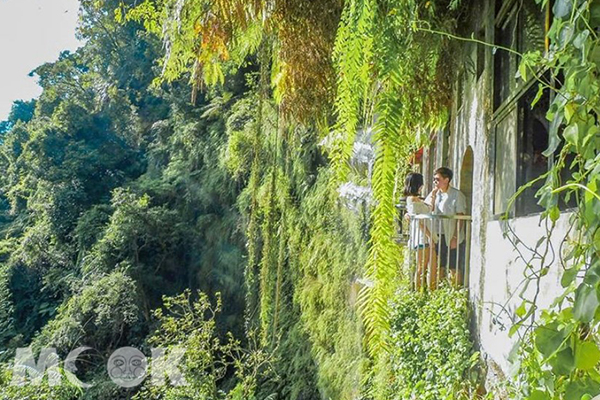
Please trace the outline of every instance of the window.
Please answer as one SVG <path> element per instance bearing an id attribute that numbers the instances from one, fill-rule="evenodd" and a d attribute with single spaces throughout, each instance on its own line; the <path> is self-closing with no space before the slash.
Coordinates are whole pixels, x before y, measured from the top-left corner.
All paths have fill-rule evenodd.
<path id="1" fill-rule="evenodd" d="M 495 49 L 494 58 L 494 109 L 497 110 L 509 97 L 510 93 L 515 90 L 517 81 L 515 75 L 517 70 L 516 57 L 514 54 L 502 49 Z M 510 19 L 497 25 L 496 30 L 496 37 L 495 44 L 503 48 L 515 48 L 515 35 L 516 23 L 515 19 Z"/>
<path id="2" fill-rule="evenodd" d="M 542 154 L 548 147 L 549 135 L 549 123 L 545 116 L 549 106 L 549 94 L 547 89 L 533 109 L 530 105 L 534 99 L 538 90 L 538 85 L 533 85 L 519 101 L 520 117 L 522 127 L 518 140 L 518 154 L 517 187 L 524 185 L 547 172 L 549 167 L 549 159 Z M 542 207 L 538 205 L 535 195 L 545 182 L 541 179 L 525 190 L 517 200 L 516 207 L 516 215 L 526 215 L 543 211 Z"/>
<path id="3" fill-rule="evenodd" d="M 519 51 L 523 53 L 525 52 L 536 51 L 544 52 L 545 48 L 546 18 L 546 13 L 540 10 L 540 5 L 533 1 L 523 1 L 520 5 L 520 29 L 522 33 L 519 37 L 520 42 Z"/>
<path id="4" fill-rule="evenodd" d="M 495 179 L 494 214 L 503 214 L 507 209 L 510 199 L 519 187 L 533 180 L 548 171 L 548 159 L 541 154 L 548 148 L 548 123 L 545 117 L 549 104 L 549 94 L 547 90 L 532 110 L 530 106 L 538 90 L 537 84 L 533 86 L 522 96 L 512 109 L 497 123 L 495 131 Z M 542 208 L 538 205 L 535 195 L 544 182 L 540 180 L 528 188 L 518 197 L 515 205 L 514 214 L 520 216 L 541 212 Z"/>
<path id="5" fill-rule="evenodd" d="M 548 148 L 549 128 L 545 115 L 550 103 L 550 94 L 547 90 L 532 109 L 531 104 L 538 91 L 538 85 L 532 81 L 523 84 L 521 79 L 516 77 L 519 61 L 515 54 L 499 48 L 494 54 L 494 149 L 494 214 L 499 215 L 507 211 L 516 216 L 523 216 L 543 211 L 535 195 L 544 182 L 540 180 L 525 190 L 517 200 L 512 209 L 508 211 L 509 201 L 519 187 L 533 180 L 548 171 L 549 165 L 553 160 L 549 160 L 541 154 Z M 495 31 L 495 42 L 498 46 L 523 52 L 539 50 L 543 52 L 545 47 L 545 17 L 534 0 L 498 0 L 496 6 Z"/>
<path id="6" fill-rule="evenodd" d="M 497 110 L 503 106 L 507 106 L 507 102 L 511 96 L 516 94 L 519 88 L 519 78 L 517 78 L 518 62 L 517 55 L 506 50 L 504 48 L 516 50 L 520 53 L 535 51 L 545 52 L 546 16 L 535 0 L 511 0 L 505 1 L 497 0 L 495 24 L 495 43 L 498 47 L 494 52 L 494 110 Z"/>
<path id="7" fill-rule="evenodd" d="M 509 200 L 518 188 L 546 173 L 557 158 L 561 151 L 562 143 L 550 159 L 543 155 L 549 144 L 549 124 L 545 115 L 551 101 L 551 94 L 547 89 L 532 109 L 531 104 L 537 93 L 539 85 L 533 84 L 518 101 L 516 105 L 501 118 L 499 118 L 495 128 L 494 189 L 494 215 L 503 214 L 507 209 Z M 511 213 L 516 216 L 524 216 L 544 211 L 537 203 L 539 199 L 534 196 L 545 183 L 545 180 L 540 180 L 527 187 L 516 200 L 515 206 Z M 560 173 L 562 183 L 570 179 L 573 171 L 570 167 L 576 155 L 570 154 L 566 160 L 565 166 Z M 564 210 L 576 207 L 576 201 L 572 196 L 568 203 L 561 197 L 559 201 L 559 209 Z M 561 137 L 563 132 L 558 132 Z"/>

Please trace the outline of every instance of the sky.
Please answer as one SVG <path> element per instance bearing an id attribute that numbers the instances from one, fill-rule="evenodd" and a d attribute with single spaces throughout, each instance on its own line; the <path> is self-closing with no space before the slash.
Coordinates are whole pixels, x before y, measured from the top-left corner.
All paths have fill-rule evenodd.
<path id="1" fill-rule="evenodd" d="M 76 50 L 82 43 L 77 40 L 75 36 L 79 5 L 78 0 L 0 0 L 0 121 L 5 120 L 9 113 L 14 100 L 27 100 L 39 96 L 41 89 L 37 84 L 36 78 L 27 76 L 31 71 L 43 63 L 55 61 L 62 50 Z"/>

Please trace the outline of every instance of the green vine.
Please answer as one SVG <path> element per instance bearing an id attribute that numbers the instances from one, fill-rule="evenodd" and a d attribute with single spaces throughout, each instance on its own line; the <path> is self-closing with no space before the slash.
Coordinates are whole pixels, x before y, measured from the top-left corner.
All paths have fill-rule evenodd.
<path id="1" fill-rule="evenodd" d="M 550 144 L 544 155 L 555 158 L 554 165 L 544 177 L 546 183 L 538 192 L 539 202 L 545 209 L 544 216 L 548 221 L 547 236 L 531 252 L 535 255 L 527 261 L 525 288 L 533 283 L 538 294 L 541 279 L 558 264 L 563 268 L 561 282 L 563 290 L 549 309 L 541 310 L 537 303 L 537 294 L 533 299 L 524 295 L 525 289 L 520 293 L 524 301 L 516 311 L 516 321 L 510 332 L 521 336 L 519 352 L 514 359 L 519 367 L 512 396 L 518 399 L 541 400 L 559 399 L 574 400 L 590 399 L 600 393 L 600 350 L 598 346 L 600 338 L 600 316 L 598 312 L 600 280 L 600 128 L 598 117 L 600 109 L 600 87 L 597 82 L 600 74 L 600 41 L 597 33 L 600 26 L 600 2 L 558 0 L 551 5 L 554 17 L 548 36 L 550 47 L 547 54 L 531 53 L 524 56 L 521 63 L 521 69 L 549 71 L 551 77 L 548 82 L 540 82 L 539 92 L 551 90 L 554 97 L 547 114 L 550 125 Z M 568 218 L 571 227 L 559 250 L 553 249 L 549 239 L 562 213 L 562 218 Z M 573 198 L 578 206 L 565 214 L 559 207 L 560 200 L 567 204 Z M 547 1 L 540 1 L 542 7 L 547 6 Z"/>

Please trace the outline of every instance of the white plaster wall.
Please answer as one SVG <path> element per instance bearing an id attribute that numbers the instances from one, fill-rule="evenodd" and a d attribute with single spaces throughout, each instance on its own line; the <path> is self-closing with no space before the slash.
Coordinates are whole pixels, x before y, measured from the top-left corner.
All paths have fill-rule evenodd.
<path id="1" fill-rule="evenodd" d="M 473 177 L 473 204 L 470 260 L 469 289 L 473 310 L 473 327 L 477 342 L 484 357 L 501 369 L 502 374 L 508 374 L 510 368 L 508 357 L 516 338 L 509 338 L 508 334 L 515 309 L 522 303 L 518 293 L 523 289 L 525 261 L 519 258 L 519 250 L 526 260 L 531 254 L 526 247 L 534 247 L 540 238 L 546 236 L 546 228 L 540 224 L 539 215 L 511 219 L 508 223 L 494 219 L 492 206 L 494 191 L 492 142 L 486 124 L 484 98 L 480 103 L 478 95 L 485 92 L 485 82 L 480 81 L 467 96 L 465 107 L 462 115 L 465 128 L 460 136 L 452 132 L 450 139 L 450 164 L 459 179 L 463 155 L 468 145 L 472 146 L 474 154 Z M 560 284 L 561 268 L 556 262 L 546 276 L 542 278 L 537 303 L 540 307 L 548 307 L 559 292 Z M 549 242 L 557 253 L 569 226 L 568 215 L 562 215 Z M 522 242 L 516 247 L 504 234 L 507 225 L 511 228 Z M 530 286 L 522 295 L 532 299 L 534 294 L 534 285 Z M 453 186 L 460 186 L 458 179 Z"/>
<path id="2" fill-rule="evenodd" d="M 533 260 L 532 264 L 537 270 L 541 266 L 539 260 L 534 259 L 536 246 L 540 238 L 547 238 L 547 226 L 537 215 L 502 222 L 497 220 L 487 222 L 485 264 L 477 266 L 485 271 L 483 282 L 478 282 L 481 287 L 480 296 L 473 305 L 482 310 L 478 327 L 479 340 L 482 352 L 499 366 L 506 374 L 509 370 L 508 356 L 518 336 L 509 337 L 508 332 L 512 324 L 516 309 L 524 298 L 533 300 L 538 289 L 535 281 L 528 281 L 525 276 L 525 264 Z M 536 302 L 540 308 L 548 308 L 559 293 L 562 268 L 559 264 L 557 256 L 561 250 L 561 244 L 568 231 L 570 215 L 565 213 L 559 220 L 550 237 L 547 259 L 554 262 L 546 275 L 539 280 L 539 291 Z M 545 253 L 547 243 L 545 240 L 537 250 L 541 254 Z M 509 233 L 507 238 L 504 234 L 509 226 L 515 235 Z"/>

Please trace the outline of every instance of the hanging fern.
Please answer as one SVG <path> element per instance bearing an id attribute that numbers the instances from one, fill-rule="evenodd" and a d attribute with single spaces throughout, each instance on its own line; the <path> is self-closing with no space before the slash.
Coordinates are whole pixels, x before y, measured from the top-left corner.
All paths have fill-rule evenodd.
<path id="1" fill-rule="evenodd" d="M 397 279 L 401 252 L 393 239 L 395 234 L 395 188 L 399 173 L 406 171 L 409 151 L 421 141 L 417 131 L 444 124 L 450 97 L 450 77 L 447 58 L 441 63 L 447 45 L 442 38 L 423 33 L 415 29 L 422 17 L 429 24 L 451 29 L 452 15 L 447 11 L 456 4 L 442 2 L 384 1 L 365 0 L 347 2 L 336 41 L 335 56 L 338 78 L 336 109 L 337 118 L 330 154 L 334 166 L 338 174 L 336 182 L 345 180 L 348 169 L 347 163 L 352 153 L 354 139 L 359 126 L 373 126 L 376 157 L 372 179 L 372 190 L 375 204 L 373 208 L 369 258 L 364 273 L 373 284 L 362 289 L 359 299 L 359 309 L 364 321 L 368 346 L 373 355 L 386 348 L 386 336 L 389 330 L 389 299 L 398 283 Z"/>
<path id="2" fill-rule="evenodd" d="M 366 277 L 374 283 L 373 287 L 365 286 L 359 297 L 361 314 L 364 320 L 371 350 L 375 352 L 385 345 L 385 335 L 389 328 L 389 309 L 387 302 L 391 297 L 396 286 L 396 280 L 401 251 L 394 241 L 395 231 L 394 221 L 396 213 L 394 198 L 395 178 L 397 167 L 399 150 L 402 144 L 398 134 L 402 126 L 402 105 L 395 97 L 396 85 L 391 80 L 384 83 L 376 108 L 377 119 L 374 126 L 375 143 L 377 143 L 376 154 L 372 184 L 374 197 L 377 201 L 372 212 L 373 227 L 371 233 L 371 245 L 369 259 L 365 270 Z"/>
<path id="3" fill-rule="evenodd" d="M 373 38 L 375 26 L 375 14 L 377 5 L 375 0 L 349 1 L 343 12 L 337 35 L 333 56 L 336 64 L 337 78 L 337 95 L 335 103 L 336 120 L 330 140 L 329 155 L 339 181 L 345 181 L 348 171 L 348 162 L 352 154 L 353 145 L 356 134 L 361 122 L 361 111 L 366 108 L 360 104 L 368 99 L 366 95 L 372 81 L 371 63 L 373 56 Z"/>
<path id="4" fill-rule="evenodd" d="M 331 54 L 342 6 L 340 0 L 307 1 L 303 0 L 285 1 L 247 0 L 147 0 L 127 12 L 119 11 L 117 15 L 144 22 L 145 27 L 163 38 L 166 52 L 163 62 L 162 80 L 172 81 L 183 76 L 189 76 L 196 92 L 203 85 L 212 86 L 223 83 L 227 70 L 240 68 L 250 57 L 258 54 L 260 45 L 267 36 L 272 39 L 271 44 L 272 56 L 268 64 L 271 71 L 274 96 L 284 113 L 304 122 L 311 122 L 328 112 L 332 101 L 333 71 Z"/>
<path id="5" fill-rule="evenodd" d="M 417 132 L 445 123 L 453 70 L 446 39 L 418 29 L 423 26 L 436 30 L 452 32 L 459 0 L 348 0 L 342 4 L 339 0 L 308 1 L 224 0 L 165 0 L 154 2 L 148 0 L 133 11 L 132 17 L 147 21 L 155 30 L 159 26 L 166 45 L 165 75 L 168 80 L 186 73 L 197 83 L 218 84 L 227 68 L 238 68 L 249 56 L 257 53 L 261 67 L 261 99 L 273 98 L 290 121 L 298 121 L 311 125 L 322 120 L 321 115 L 335 118 L 325 141 L 329 158 L 335 172 L 331 178 L 332 189 L 349 177 L 348 163 L 358 129 L 373 128 L 376 157 L 372 179 L 374 203 L 370 236 L 370 255 L 363 273 L 375 283 L 361 292 L 359 303 L 366 330 L 369 347 L 374 353 L 385 347 L 389 312 L 388 299 L 396 284 L 400 250 L 394 241 L 395 185 L 401 173 L 406 170 L 407 155 L 421 140 Z M 270 285 L 276 281 L 274 267 L 281 256 L 275 238 L 280 218 L 277 201 L 271 200 L 265 207 L 257 201 L 259 188 L 266 179 L 276 180 L 276 162 L 267 161 L 268 169 L 254 156 L 249 183 L 252 195 L 248 228 L 249 243 L 248 292 L 259 289 L 264 334 L 273 317 L 273 295 Z M 265 123 L 259 110 L 256 135 L 260 134 Z M 249 298 L 249 305 L 252 310 L 258 305 Z M 271 194 L 273 198 L 276 184 L 271 184 Z M 331 93 L 335 93 L 331 115 Z M 265 221 L 259 222 L 259 208 Z M 257 248 L 261 237 L 264 248 Z M 257 288 L 257 273 L 261 276 Z M 260 262 L 261 271 L 255 271 Z"/>

